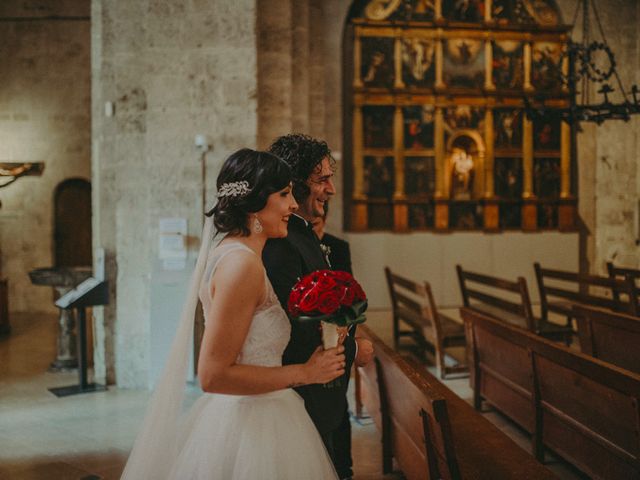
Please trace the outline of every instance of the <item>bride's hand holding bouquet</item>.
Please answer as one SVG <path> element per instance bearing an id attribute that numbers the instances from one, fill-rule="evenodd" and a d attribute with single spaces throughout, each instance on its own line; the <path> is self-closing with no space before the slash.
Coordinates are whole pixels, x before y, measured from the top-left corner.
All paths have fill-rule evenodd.
<path id="1" fill-rule="evenodd" d="M 299 321 L 321 321 L 323 347 L 325 351 L 338 347 L 343 341 L 346 330 L 352 325 L 364 322 L 367 318 L 363 315 L 367 308 L 367 300 L 366 295 L 359 283 L 346 271 L 317 270 L 300 279 L 292 289 L 288 302 L 288 310 L 290 315 Z M 339 379 L 329 386 L 340 385 Z"/>

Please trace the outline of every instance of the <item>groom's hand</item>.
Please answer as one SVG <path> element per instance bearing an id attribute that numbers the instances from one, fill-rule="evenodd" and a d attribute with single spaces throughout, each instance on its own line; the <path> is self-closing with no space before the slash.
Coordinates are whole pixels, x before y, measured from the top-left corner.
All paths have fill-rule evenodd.
<path id="1" fill-rule="evenodd" d="M 373 357 L 374 351 L 372 342 L 366 339 L 362 338 L 357 338 L 355 339 L 357 346 L 357 353 L 355 358 L 355 362 L 356 366 L 360 367 L 365 365 L 371 361 Z"/>

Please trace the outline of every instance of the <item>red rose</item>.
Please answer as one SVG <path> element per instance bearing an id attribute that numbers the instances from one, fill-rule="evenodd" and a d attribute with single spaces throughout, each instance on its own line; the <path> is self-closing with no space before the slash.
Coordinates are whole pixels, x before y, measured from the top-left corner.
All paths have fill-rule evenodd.
<path id="1" fill-rule="evenodd" d="M 313 287 L 304 292 L 299 303 L 299 307 L 301 312 L 306 314 L 312 313 L 317 310 L 317 305 L 319 296 L 319 292 L 317 288 Z"/>
<path id="2" fill-rule="evenodd" d="M 356 298 L 361 301 L 367 300 L 366 299 L 366 295 L 359 283 L 355 282 L 353 289 L 355 297 Z"/>
<path id="3" fill-rule="evenodd" d="M 322 314 L 331 314 L 336 312 L 340 307 L 340 301 L 338 296 L 335 291 L 328 291 L 322 292 L 320 296 L 319 296 L 317 308 Z"/>
<path id="4" fill-rule="evenodd" d="M 355 296 L 353 289 L 347 286 L 343 286 L 342 296 L 341 301 L 340 300 L 341 305 L 348 306 L 352 305 L 354 300 Z"/>
<path id="5" fill-rule="evenodd" d="M 317 282 L 316 287 L 323 291 L 334 290 L 337 286 L 336 282 L 332 276 L 325 274 L 320 277 Z"/>
<path id="6" fill-rule="evenodd" d="M 301 293 L 300 289 L 294 287 L 291 292 L 289 296 L 287 307 L 290 314 L 294 316 L 298 315 L 300 311 L 299 306 L 300 299 L 301 297 Z"/>

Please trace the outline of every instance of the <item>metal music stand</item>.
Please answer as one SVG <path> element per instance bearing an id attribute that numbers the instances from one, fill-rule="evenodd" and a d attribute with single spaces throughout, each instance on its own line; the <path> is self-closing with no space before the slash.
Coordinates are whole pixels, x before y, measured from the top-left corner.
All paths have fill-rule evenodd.
<path id="1" fill-rule="evenodd" d="M 88 364 L 87 353 L 86 308 L 108 304 L 108 282 L 91 277 L 83 282 L 61 297 L 55 302 L 56 306 L 65 309 L 71 309 L 75 308 L 77 310 L 78 330 L 77 334 L 78 354 L 78 368 L 79 384 L 64 387 L 50 388 L 48 390 L 58 397 L 63 397 L 77 394 L 104 391 L 106 390 L 106 386 L 87 382 L 87 368 Z"/>

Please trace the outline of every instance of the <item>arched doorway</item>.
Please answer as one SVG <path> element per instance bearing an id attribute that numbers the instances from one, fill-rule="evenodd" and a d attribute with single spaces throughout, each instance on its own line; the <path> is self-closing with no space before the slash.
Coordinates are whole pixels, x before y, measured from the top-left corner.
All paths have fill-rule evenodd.
<path id="1" fill-rule="evenodd" d="M 54 263 L 56 267 L 90 266 L 92 262 L 92 240 L 91 219 L 92 215 L 91 202 L 91 183 L 86 180 L 77 178 L 63 181 L 56 188 L 54 200 Z"/>

